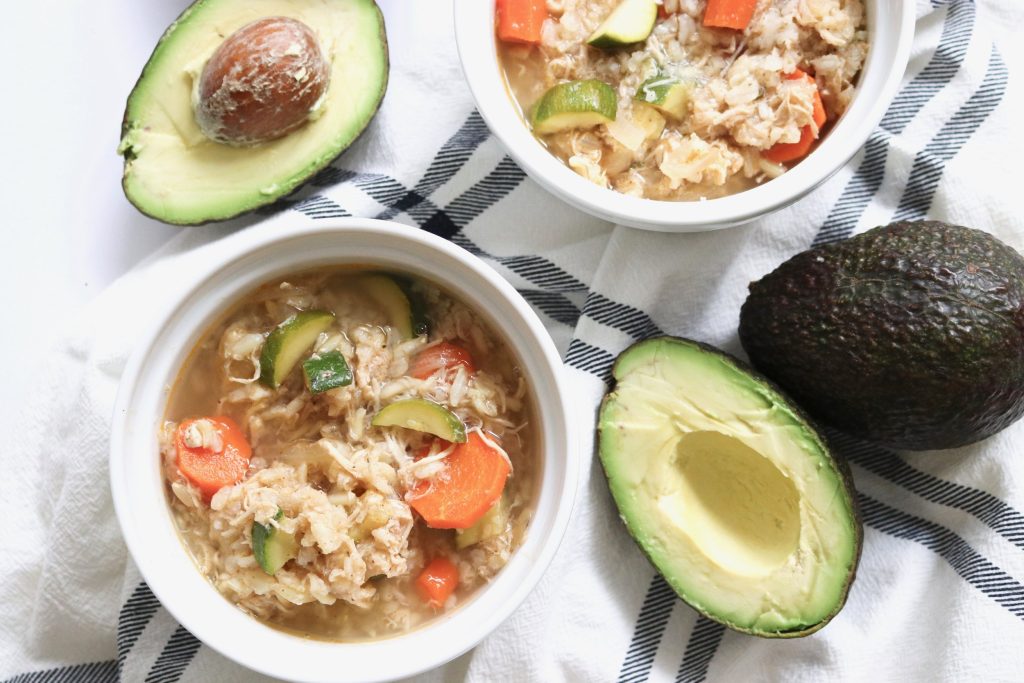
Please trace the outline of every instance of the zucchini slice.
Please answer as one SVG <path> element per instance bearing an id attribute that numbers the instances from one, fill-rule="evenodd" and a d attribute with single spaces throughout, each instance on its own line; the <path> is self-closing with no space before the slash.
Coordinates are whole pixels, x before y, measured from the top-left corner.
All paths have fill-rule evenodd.
<path id="1" fill-rule="evenodd" d="M 687 115 L 694 90 L 697 84 L 696 78 L 690 77 L 677 77 L 664 73 L 659 73 L 643 82 L 636 92 L 634 98 L 651 106 L 667 116 L 677 120 L 683 120 Z"/>
<path id="2" fill-rule="evenodd" d="M 332 313 L 325 311 L 305 311 L 288 318 L 272 331 L 265 342 L 260 359 L 260 382 L 271 388 L 277 388 L 298 362 L 301 357 L 314 345 L 319 335 L 331 325 L 335 318 Z"/>
<path id="3" fill-rule="evenodd" d="M 506 495 L 502 495 L 494 505 L 487 511 L 483 517 L 470 527 L 466 529 L 457 529 L 455 539 L 456 548 L 460 550 L 483 541 L 496 537 L 505 531 L 509 520 L 509 506 Z"/>
<path id="4" fill-rule="evenodd" d="M 306 360 L 302 366 L 307 387 L 312 394 L 317 394 L 340 387 L 350 385 L 353 380 L 352 372 L 343 355 L 337 349 L 319 355 L 315 355 Z"/>
<path id="5" fill-rule="evenodd" d="M 653 0 L 622 0 L 587 40 L 588 45 L 604 49 L 612 49 L 638 43 L 647 39 L 654 27 L 657 18 L 658 4 Z"/>
<path id="6" fill-rule="evenodd" d="M 557 84 L 546 91 L 534 108 L 531 118 L 532 130 L 538 135 L 547 135 L 573 129 L 584 129 L 611 122 L 616 119 L 618 99 L 614 89 L 610 85 L 598 80 L 582 80 Z"/>
<path id="7" fill-rule="evenodd" d="M 467 440 L 465 426 L 460 418 L 442 405 L 423 399 L 416 398 L 397 401 L 385 407 L 373 417 L 371 424 L 377 427 L 396 426 L 431 434 L 454 443 L 463 443 Z"/>
<path id="8" fill-rule="evenodd" d="M 404 289 L 395 278 L 383 273 L 375 273 L 360 276 L 358 280 L 358 286 L 375 302 L 384 309 L 391 326 L 397 330 L 403 340 L 412 339 L 416 333 L 413 321 L 413 307 L 409 297 Z"/>
<path id="9" fill-rule="evenodd" d="M 270 524 L 264 525 L 254 521 L 252 528 L 252 544 L 253 552 L 259 565 L 267 574 L 272 576 L 288 561 L 296 556 L 298 551 L 298 543 L 293 534 L 287 533 Z M 283 511 L 279 509 L 274 518 L 279 521 L 283 516 Z"/>
<path id="10" fill-rule="evenodd" d="M 408 299 L 410 304 L 410 313 L 413 336 L 419 336 L 428 335 L 430 330 L 430 322 L 426 305 L 423 299 L 416 291 L 411 280 L 403 277 L 394 276 L 395 280 L 402 290 Z"/>

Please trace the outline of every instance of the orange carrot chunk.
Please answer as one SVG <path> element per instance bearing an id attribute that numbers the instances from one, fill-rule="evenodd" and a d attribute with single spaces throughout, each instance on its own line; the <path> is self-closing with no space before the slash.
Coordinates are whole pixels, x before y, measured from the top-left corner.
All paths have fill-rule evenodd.
<path id="1" fill-rule="evenodd" d="M 413 361 L 409 374 L 420 379 L 425 379 L 429 377 L 440 369 L 454 367 L 458 365 L 464 366 L 470 374 L 476 372 L 472 357 L 468 351 L 462 347 L 448 342 L 442 342 L 420 352 Z"/>
<path id="2" fill-rule="evenodd" d="M 807 155 L 810 151 L 815 141 L 815 135 L 811 125 L 806 125 L 801 132 L 801 137 L 799 141 L 795 143 L 778 143 L 762 153 L 762 156 L 772 162 L 780 164 L 795 161 Z"/>
<path id="3" fill-rule="evenodd" d="M 408 502 L 425 521 L 429 527 L 437 529 L 465 529 L 471 527 L 491 508 L 501 495 L 511 468 L 504 455 L 484 441 L 478 432 L 469 432 L 466 442 L 458 445 L 445 459 L 445 468 L 431 480 L 422 481 L 408 496 Z"/>
<path id="4" fill-rule="evenodd" d="M 708 0 L 706 9 L 703 19 L 703 24 L 709 27 L 726 28 L 744 31 L 749 24 L 756 10 L 758 0 Z"/>
<path id="5" fill-rule="evenodd" d="M 546 0 L 497 0 L 496 10 L 498 26 L 496 31 L 500 40 L 507 42 L 537 44 L 541 43 L 541 29 L 544 21 L 548 16 Z"/>
<path id="6" fill-rule="evenodd" d="M 454 563 L 444 557 L 436 557 L 427 565 L 415 581 L 416 589 L 422 600 L 435 609 L 441 608 L 457 587 L 459 579 L 458 570 Z"/>
<path id="7" fill-rule="evenodd" d="M 251 455 L 251 448 L 246 438 L 234 421 L 224 416 L 217 416 L 185 420 L 180 423 L 175 433 L 175 442 L 178 469 L 187 480 L 198 488 L 207 501 L 221 488 L 237 483 L 243 478 L 248 468 Z"/>
<path id="8" fill-rule="evenodd" d="M 814 77 L 801 70 L 797 70 L 784 76 L 787 80 L 795 80 L 802 79 L 806 80 L 815 86 L 813 110 L 813 118 L 816 125 L 819 130 L 827 122 L 827 116 L 820 93 L 817 88 L 817 83 Z"/>
<path id="9" fill-rule="evenodd" d="M 762 153 L 763 157 L 775 163 L 788 163 L 801 159 L 809 153 L 827 120 L 827 116 L 822 99 L 816 85 L 814 77 L 799 69 L 789 74 L 785 74 L 784 78 L 788 80 L 804 79 L 815 85 L 813 111 L 814 126 L 808 125 L 801 130 L 801 139 L 795 143 L 779 143 Z"/>

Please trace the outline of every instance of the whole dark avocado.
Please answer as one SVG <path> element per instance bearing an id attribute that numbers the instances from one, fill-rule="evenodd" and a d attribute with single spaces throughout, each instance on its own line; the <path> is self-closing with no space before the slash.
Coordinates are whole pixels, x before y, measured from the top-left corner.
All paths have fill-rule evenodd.
<path id="1" fill-rule="evenodd" d="M 934 221 L 896 223 L 868 231 L 851 239 L 800 253 L 752 285 L 740 316 L 739 337 L 754 366 L 783 387 L 809 414 L 852 435 L 894 448 L 910 450 L 946 449 L 967 445 L 999 432 L 1024 414 L 1024 257 L 986 232 Z"/>

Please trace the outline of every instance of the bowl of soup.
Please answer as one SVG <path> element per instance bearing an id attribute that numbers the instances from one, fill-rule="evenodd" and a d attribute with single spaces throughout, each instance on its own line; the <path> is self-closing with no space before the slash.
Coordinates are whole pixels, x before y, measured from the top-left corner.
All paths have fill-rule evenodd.
<path id="1" fill-rule="evenodd" d="M 559 356 L 539 319 L 513 288 L 479 259 L 435 235 L 382 221 L 347 219 L 282 232 L 261 225 L 210 246 L 206 271 L 195 273 L 172 309 L 158 316 L 127 365 L 118 396 L 112 435 L 111 479 L 115 508 L 130 552 L 149 586 L 175 618 L 202 641 L 237 662 L 268 675 L 299 681 L 389 681 L 436 667 L 474 646 L 518 606 L 541 577 L 566 529 L 579 475 L 579 457 L 570 438 Z"/>
<path id="2" fill-rule="evenodd" d="M 462 66 L 481 115 L 512 156 L 532 178 L 561 199 L 600 218 L 640 228 L 678 232 L 710 230 L 745 223 L 791 204 L 828 179 L 862 147 L 895 95 L 908 60 L 914 25 L 914 4 L 908 1 L 854 0 L 455 0 L 456 37 Z"/>

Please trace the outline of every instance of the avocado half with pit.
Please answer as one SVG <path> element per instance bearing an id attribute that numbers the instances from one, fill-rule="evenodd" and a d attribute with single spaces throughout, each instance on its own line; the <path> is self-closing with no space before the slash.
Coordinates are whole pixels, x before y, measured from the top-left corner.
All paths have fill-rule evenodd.
<path id="1" fill-rule="evenodd" d="M 862 531 L 848 468 L 833 456 L 821 435 L 778 389 L 736 359 L 707 345 L 681 338 L 665 337 L 642 341 L 623 352 L 614 366 L 615 387 L 602 402 L 598 426 L 599 455 L 617 508 L 632 537 L 679 596 L 700 613 L 735 630 L 763 637 L 783 638 L 807 635 L 823 627 L 843 606 L 859 560 Z"/>
<path id="2" fill-rule="evenodd" d="M 373 0 L 197 0 L 163 34 L 128 99 L 123 121 L 119 153 L 124 157 L 123 188 L 128 199 L 143 213 L 167 223 L 187 225 L 230 218 L 274 201 L 290 193 L 347 149 L 371 121 L 384 95 L 388 77 L 388 56 L 383 17 Z M 299 126 L 276 138 L 249 144 L 233 144 L 212 138 L 196 119 L 204 68 L 227 40 L 252 24 L 270 18 L 299 21 L 312 35 L 326 69 L 323 94 L 309 108 Z M 295 43 L 282 43 L 279 58 L 294 59 Z M 302 80 L 309 74 L 300 66 L 287 75 Z M 238 54 L 227 54 L 225 65 L 239 64 Z"/>

